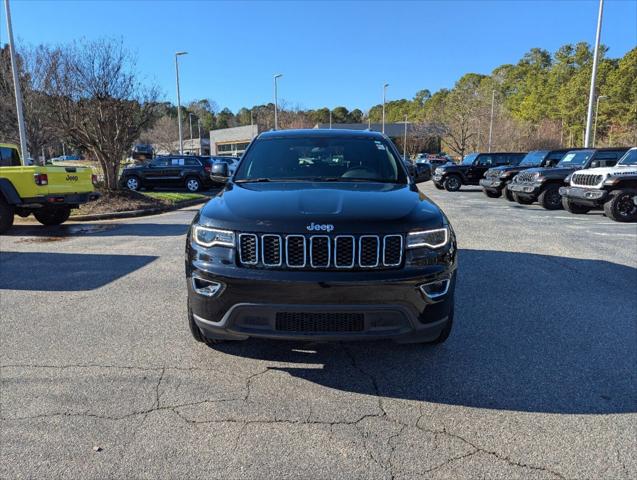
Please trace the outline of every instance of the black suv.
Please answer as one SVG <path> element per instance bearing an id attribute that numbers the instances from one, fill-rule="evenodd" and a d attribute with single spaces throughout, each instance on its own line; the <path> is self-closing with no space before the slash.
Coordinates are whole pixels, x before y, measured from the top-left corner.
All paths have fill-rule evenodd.
<path id="1" fill-rule="evenodd" d="M 442 210 L 419 192 L 392 141 L 378 132 L 315 129 L 262 132 L 248 147 L 234 176 L 228 178 L 225 188 L 196 214 L 186 240 L 186 268 L 190 330 L 196 340 L 212 344 L 222 340 L 241 340 L 252 336 L 279 339 L 340 340 L 391 338 L 399 342 L 443 342 L 449 335 L 453 322 L 457 253 L 455 234 Z M 213 175 L 228 171 L 226 164 L 214 164 Z"/>
<path id="2" fill-rule="evenodd" d="M 141 188 L 151 189 L 155 187 L 184 187 L 191 192 L 196 192 L 205 187 L 210 187 L 213 183 L 210 176 L 212 162 L 209 158 L 196 156 L 161 156 L 140 165 L 129 166 L 123 170 L 120 179 L 122 185 L 131 190 L 137 190 Z"/>
<path id="3" fill-rule="evenodd" d="M 521 204 L 528 205 L 537 201 L 544 209 L 554 210 L 563 208 L 562 200 L 559 190 L 564 184 L 565 179 L 576 170 L 600 167 L 612 167 L 629 148 L 604 148 L 602 149 L 585 149 L 569 151 L 554 168 L 534 168 L 523 171 L 516 175 L 508 187 L 516 201 Z"/>
<path id="4" fill-rule="evenodd" d="M 447 164 L 436 168 L 434 172 L 433 181 L 435 186 L 439 189 L 445 189 L 450 192 L 457 191 L 464 185 L 479 185 L 480 180 L 488 169 L 495 166 L 512 165 L 517 165 L 524 157 L 526 153 L 504 152 L 497 152 L 495 153 L 474 153 L 466 155 L 460 164 Z"/>
<path id="5" fill-rule="evenodd" d="M 520 163 L 516 165 L 502 166 L 491 168 L 484 174 L 484 178 L 479 182 L 483 189 L 483 191 L 489 198 L 499 198 L 503 193 L 508 201 L 515 201 L 512 192 L 508 189 L 508 185 L 517 173 L 530 168 L 540 167 L 545 168 L 551 168 L 558 164 L 565 154 L 574 149 L 560 149 L 558 150 L 536 150 L 527 153 Z"/>

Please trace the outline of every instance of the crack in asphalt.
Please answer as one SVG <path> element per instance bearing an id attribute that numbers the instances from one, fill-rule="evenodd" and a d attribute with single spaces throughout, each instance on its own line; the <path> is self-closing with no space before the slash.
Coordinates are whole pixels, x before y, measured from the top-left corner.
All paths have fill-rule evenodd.
<path id="1" fill-rule="evenodd" d="M 420 423 L 424 416 L 422 410 L 414 425 L 410 425 L 389 416 L 384 407 L 380 389 L 376 377 L 359 365 L 353 352 L 343 344 L 343 350 L 354 368 L 370 380 L 378 403 L 378 413 L 370 413 L 362 415 L 354 420 L 329 421 L 311 420 L 312 410 L 311 405 L 304 419 L 295 420 L 289 419 L 266 419 L 248 420 L 237 418 L 210 419 L 202 420 L 190 418 L 178 409 L 194 406 L 233 401 L 251 403 L 252 385 L 255 379 L 277 369 L 268 367 L 249 375 L 245 378 L 243 395 L 217 399 L 209 399 L 193 402 L 173 404 L 161 404 L 161 386 L 167 372 L 171 370 L 189 371 L 194 370 L 219 371 L 214 369 L 159 367 L 144 367 L 88 364 L 66 365 L 44 365 L 22 364 L 2 365 L 0 368 L 109 368 L 137 370 L 159 371 L 159 377 L 153 390 L 154 396 L 152 405 L 148 408 L 121 415 L 105 415 L 86 412 L 57 412 L 20 417 L 0 417 L 1 421 L 32 420 L 59 417 L 82 417 L 113 421 L 118 421 L 141 415 L 143 419 L 135 433 L 140 429 L 148 415 L 154 412 L 170 411 L 178 418 L 190 425 L 215 424 L 237 424 L 241 426 L 234 443 L 234 450 L 238 447 L 244 433 L 252 425 L 270 425 L 274 424 L 297 425 L 318 425 L 330 427 L 330 439 L 333 435 L 333 427 L 340 425 L 354 425 L 362 439 L 367 456 L 392 478 L 399 474 L 409 473 L 400 470 L 394 460 L 397 447 L 397 441 L 407 428 L 413 427 L 435 436 L 439 435 L 459 440 L 471 448 L 470 452 L 449 457 L 445 462 L 420 472 L 422 474 L 430 473 L 454 462 L 461 461 L 479 453 L 485 454 L 505 462 L 511 466 L 548 473 L 559 479 L 566 479 L 564 475 L 548 468 L 524 463 L 478 445 L 458 434 L 443 429 L 437 430 L 424 427 Z M 369 445 L 369 435 L 359 426 L 367 419 L 383 420 L 400 426 L 400 430 L 387 438 L 385 444 L 389 449 L 387 463 L 376 457 Z M 624 472 L 628 471 L 617 452 L 617 458 Z"/>

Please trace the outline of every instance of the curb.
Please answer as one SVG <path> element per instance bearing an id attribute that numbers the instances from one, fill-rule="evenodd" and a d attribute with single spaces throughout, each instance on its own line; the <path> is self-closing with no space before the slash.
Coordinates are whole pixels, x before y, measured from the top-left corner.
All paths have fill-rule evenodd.
<path id="1" fill-rule="evenodd" d="M 71 216 L 68 221 L 88 221 L 105 220 L 127 218 L 132 218 L 153 215 L 172 211 L 191 206 L 208 202 L 211 197 L 208 197 L 204 199 L 195 199 L 182 201 L 170 206 L 136 210 L 98 214 Z"/>

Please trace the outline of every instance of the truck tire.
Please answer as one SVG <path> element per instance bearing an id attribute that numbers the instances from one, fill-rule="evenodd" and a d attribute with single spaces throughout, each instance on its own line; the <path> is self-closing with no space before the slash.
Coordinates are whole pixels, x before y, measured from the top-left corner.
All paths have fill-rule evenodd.
<path id="1" fill-rule="evenodd" d="M 548 210 L 558 210 L 563 208 L 561 198 L 559 191 L 559 186 L 555 184 L 549 184 L 541 192 L 538 197 L 538 203 L 544 208 Z"/>
<path id="2" fill-rule="evenodd" d="M 533 201 L 524 197 L 519 196 L 516 192 L 511 192 L 512 194 L 513 200 L 518 203 L 524 205 L 530 205 L 534 202 Z"/>
<path id="3" fill-rule="evenodd" d="M 515 200 L 513 196 L 513 192 L 511 192 L 508 188 L 508 183 L 504 185 L 503 191 L 504 195 L 507 201 L 514 202 Z"/>
<path id="4" fill-rule="evenodd" d="M 441 185 L 434 182 L 434 187 L 435 185 L 436 189 L 440 190 L 444 190 L 444 187 Z"/>
<path id="5" fill-rule="evenodd" d="M 204 343 L 211 346 L 223 343 L 223 340 L 218 339 L 214 339 L 206 337 L 201 330 L 196 324 L 194 320 L 193 314 L 189 304 L 189 302 L 187 307 L 188 315 L 189 328 L 193 338 L 198 342 Z"/>
<path id="6" fill-rule="evenodd" d="M 618 222 L 632 222 L 637 221 L 637 206 L 634 202 L 634 197 L 637 196 L 637 190 L 633 189 L 623 189 L 610 192 L 609 200 L 604 203 L 604 211 L 607 217 Z"/>
<path id="7" fill-rule="evenodd" d="M 562 204 L 564 209 L 570 213 L 575 214 L 585 214 L 589 212 L 591 208 L 586 206 L 574 203 L 565 197 L 562 197 Z"/>
<path id="8" fill-rule="evenodd" d="M 461 178 L 457 175 L 450 175 L 445 179 L 443 184 L 445 189 L 450 192 L 455 192 L 461 189 L 462 182 Z"/>
<path id="9" fill-rule="evenodd" d="M 498 191 L 499 192 L 493 192 L 489 190 L 485 189 L 483 189 L 483 191 L 487 197 L 492 198 L 498 198 L 502 196 L 502 193 Z"/>
<path id="10" fill-rule="evenodd" d="M 34 215 L 37 221 L 43 225 L 48 226 L 54 226 L 59 225 L 65 222 L 69 218 L 71 211 L 71 207 L 44 207 L 35 210 Z"/>
<path id="11" fill-rule="evenodd" d="M 14 220 L 15 211 L 14 206 L 7 203 L 1 195 L 0 197 L 0 234 L 3 234 L 8 231 L 13 224 Z"/>

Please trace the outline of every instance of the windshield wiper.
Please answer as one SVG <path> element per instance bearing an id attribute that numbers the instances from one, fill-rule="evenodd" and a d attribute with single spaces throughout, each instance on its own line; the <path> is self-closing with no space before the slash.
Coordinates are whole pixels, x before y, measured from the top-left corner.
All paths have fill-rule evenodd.
<path id="1" fill-rule="evenodd" d="M 259 177 L 261 178 L 253 178 L 241 179 L 235 180 L 235 183 L 243 183 L 262 182 L 268 182 L 272 181 L 272 179 L 264 177 Z"/>

